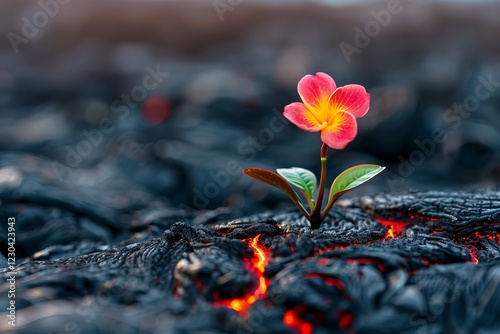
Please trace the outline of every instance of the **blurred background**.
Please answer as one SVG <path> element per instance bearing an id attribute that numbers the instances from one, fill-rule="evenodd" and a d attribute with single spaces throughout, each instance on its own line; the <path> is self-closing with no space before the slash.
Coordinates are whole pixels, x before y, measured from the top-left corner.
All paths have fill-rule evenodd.
<path id="1" fill-rule="evenodd" d="M 414 0 L 368 1 L 146 0 L 46 0 L 32 1 L 2 0 L 0 10 L 0 183 L 19 186 L 19 192 L 33 197 L 64 193 L 79 198 L 87 197 L 104 206 L 133 209 L 149 208 L 204 209 L 229 206 L 248 213 L 269 208 L 289 207 L 287 199 L 272 188 L 241 176 L 241 168 L 252 167 L 276 168 L 298 166 L 319 172 L 319 134 L 304 133 L 281 117 L 284 105 L 300 100 L 295 87 L 302 76 L 320 71 L 330 74 L 340 86 L 351 83 L 363 84 L 371 95 L 371 111 L 359 121 L 359 136 L 343 151 L 330 151 L 329 182 L 342 170 L 359 163 L 374 163 L 388 166 L 385 173 L 351 194 L 356 195 L 417 189 L 473 189 L 498 186 L 500 179 L 500 20 L 500 3 L 493 1 L 422 1 Z"/>

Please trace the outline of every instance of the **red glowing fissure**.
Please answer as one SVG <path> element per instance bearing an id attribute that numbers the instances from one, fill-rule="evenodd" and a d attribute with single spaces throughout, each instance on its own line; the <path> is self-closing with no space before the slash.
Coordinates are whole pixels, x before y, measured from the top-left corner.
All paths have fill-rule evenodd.
<path id="1" fill-rule="evenodd" d="M 249 269 L 258 277 L 258 286 L 252 293 L 248 293 L 244 298 L 240 298 L 220 301 L 219 304 L 237 311 L 242 317 L 248 317 L 248 308 L 258 300 L 264 297 L 267 291 L 269 283 L 268 279 L 264 277 L 265 268 L 269 259 L 269 251 L 259 243 L 260 234 L 254 238 L 247 241 L 249 245 L 254 251 L 254 256 L 249 265 Z M 300 312 L 294 309 L 286 311 L 283 317 L 284 324 L 292 328 L 296 332 L 302 334 L 309 334 L 313 332 L 313 327 L 309 322 L 305 321 L 300 318 Z M 401 237 L 405 232 L 406 227 L 412 222 L 393 221 L 381 219 L 375 219 L 387 228 L 387 232 L 384 240 Z M 339 317 L 339 328 L 344 329 L 349 328 L 353 321 L 353 316 L 351 312 Z M 384 271 L 380 263 L 371 259 L 348 259 L 347 262 L 356 262 L 362 264 L 368 264 L 377 265 L 379 270 Z M 471 239 L 486 239 L 500 243 L 500 236 L 484 235 L 476 231 Z M 476 264 L 479 263 L 477 256 L 477 249 L 462 242 L 455 242 L 468 248 L 472 259 Z M 334 286 L 341 291 L 344 287 L 342 282 L 333 278 L 325 278 L 327 285 Z M 324 251 L 335 249 L 342 249 L 350 246 L 333 246 L 318 251 L 319 255 Z M 438 219 L 432 218 L 426 218 L 419 216 L 410 216 L 411 219 L 424 219 L 430 221 L 438 221 Z M 317 262 L 321 266 L 325 266 L 329 260 L 321 259 Z M 321 274 L 310 273 L 307 278 L 315 278 L 320 276 L 324 278 Z M 294 252 L 293 246 L 290 246 L 292 253 Z M 424 259 L 426 264 L 430 264 L 428 260 Z"/>
<path id="2" fill-rule="evenodd" d="M 224 301 L 220 301 L 221 305 L 228 307 L 236 311 L 242 315 L 246 315 L 249 306 L 255 303 L 260 298 L 264 297 L 267 291 L 269 280 L 263 276 L 267 264 L 269 255 L 267 250 L 263 246 L 259 245 L 259 235 L 249 241 L 249 245 L 254 251 L 255 256 L 251 261 L 251 266 L 250 270 L 256 274 L 258 279 L 258 285 L 255 291 L 246 295 L 244 298 L 240 298 Z"/>
<path id="3" fill-rule="evenodd" d="M 479 261 L 477 254 L 478 252 L 476 245 L 478 240 L 482 239 L 486 239 L 498 243 L 500 246 L 500 234 L 494 235 L 488 234 L 484 234 L 477 230 L 474 234 L 469 237 L 452 237 L 452 239 L 457 245 L 462 246 L 468 249 L 471 257 L 471 261 L 478 265 Z M 412 222 L 398 222 L 376 218 L 376 220 L 387 228 L 387 233 L 385 239 L 393 238 L 401 236 L 405 231 L 405 227 Z M 418 215 L 410 215 L 410 219 L 416 219 L 430 221 L 440 221 L 436 218 L 428 218 Z M 437 231 L 431 232 L 431 234 L 440 233 L 443 231 Z M 497 225 L 497 223 L 488 223 L 488 225 Z"/>
<path id="4" fill-rule="evenodd" d="M 499 246 L 500 244 L 500 234 L 494 235 L 484 234 L 480 233 L 482 232 L 476 231 L 474 235 L 475 235 L 476 238 L 481 239 L 487 239 L 491 241 L 496 241 Z"/>
<path id="5" fill-rule="evenodd" d="M 399 222 L 381 219 L 376 219 L 380 224 L 384 225 L 387 229 L 387 231 L 385 239 L 400 237 L 404 232 L 405 227 L 409 224 L 411 223 L 407 222 Z"/>
<path id="6" fill-rule="evenodd" d="M 301 334 L 311 334 L 313 330 L 312 325 L 309 323 L 302 320 L 295 315 L 294 311 L 290 310 L 286 312 L 283 318 L 283 322 L 288 326 L 292 328 L 297 332 Z"/>

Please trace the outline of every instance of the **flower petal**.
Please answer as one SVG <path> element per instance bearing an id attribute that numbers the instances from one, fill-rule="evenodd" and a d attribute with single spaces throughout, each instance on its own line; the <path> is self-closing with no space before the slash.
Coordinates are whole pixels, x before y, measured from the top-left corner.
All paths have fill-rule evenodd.
<path id="1" fill-rule="evenodd" d="M 347 112 L 340 111 L 336 113 L 327 127 L 321 131 L 321 140 L 325 143 L 330 147 L 336 149 L 343 149 L 350 142 L 356 137 L 357 131 L 357 125 L 355 117 L 351 113 Z"/>
<path id="2" fill-rule="evenodd" d="M 331 95 L 336 89 L 336 84 L 334 80 L 328 75 L 319 71 L 315 76 L 311 75 L 306 75 L 299 81 L 298 86 L 298 92 L 304 104 L 312 110 L 317 109 L 322 109 L 326 111 L 328 104 L 328 100 Z"/>
<path id="3" fill-rule="evenodd" d="M 327 126 L 327 122 L 320 123 L 313 114 L 308 109 L 304 104 L 299 102 L 295 102 L 286 106 L 284 109 L 283 115 L 291 122 L 301 129 L 310 132 L 316 132 L 321 130 Z"/>
<path id="4" fill-rule="evenodd" d="M 331 95 L 330 100 L 330 105 L 332 110 L 345 111 L 349 112 L 357 118 L 364 116 L 368 112 L 370 104 L 370 96 L 362 85 L 351 84 L 339 88 Z"/>

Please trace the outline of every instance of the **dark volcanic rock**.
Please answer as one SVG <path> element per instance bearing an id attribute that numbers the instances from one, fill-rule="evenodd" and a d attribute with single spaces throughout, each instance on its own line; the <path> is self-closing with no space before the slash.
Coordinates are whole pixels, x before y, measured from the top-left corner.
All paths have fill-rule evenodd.
<path id="1" fill-rule="evenodd" d="M 80 329 L 82 333 L 142 333 L 146 332 L 191 333 L 324 333 L 346 332 L 367 333 L 472 333 L 493 332 L 500 327 L 500 218 L 500 192 L 491 190 L 471 193 L 432 192 L 374 196 L 342 201 L 318 230 L 311 230 L 305 220 L 295 211 L 279 212 L 272 211 L 241 218 L 227 208 L 199 213 L 163 210 L 143 212 L 131 223 L 124 223 L 118 233 L 112 233 L 118 224 L 113 222 L 88 234 L 82 234 L 83 230 L 91 230 L 98 215 L 87 215 L 75 205 L 56 211 L 28 204 L 10 203 L 1 211 L 5 217 L 17 214 L 21 248 L 28 258 L 16 267 L 16 301 L 17 329 L 20 333 L 49 332 Z M 56 220 L 61 222 L 60 228 L 77 229 L 81 241 L 66 243 L 58 236 Z M 54 237 L 43 243 L 35 243 L 37 235 L 22 234 L 36 224 L 31 233 L 50 228 Z M 0 273 L 3 283 L 11 274 L 6 267 Z M 7 295 L 9 284 L 0 285 L 0 295 Z M 8 299 L 1 299 L 0 310 L 6 310 Z M 66 232 L 67 238 L 78 240 L 77 236 Z M 2 321 L 1 331 L 10 328 Z M 49 219 L 46 214 L 58 215 Z"/>

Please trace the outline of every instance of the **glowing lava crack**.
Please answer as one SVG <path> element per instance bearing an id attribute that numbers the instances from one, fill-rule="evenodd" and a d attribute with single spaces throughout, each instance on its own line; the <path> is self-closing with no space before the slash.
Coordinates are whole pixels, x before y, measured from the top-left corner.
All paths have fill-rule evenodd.
<path id="1" fill-rule="evenodd" d="M 252 266 L 251 270 L 257 275 L 258 279 L 258 287 L 254 292 L 249 294 L 243 298 L 235 299 L 228 301 L 221 302 L 223 303 L 221 304 L 232 309 L 238 312 L 243 315 L 247 313 L 248 307 L 254 303 L 260 298 L 265 296 L 268 287 L 269 281 L 263 275 L 266 266 L 268 261 L 268 257 L 267 250 L 258 244 L 259 239 L 259 235 L 249 241 L 249 245 L 254 251 L 255 256 L 252 262 Z"/>

